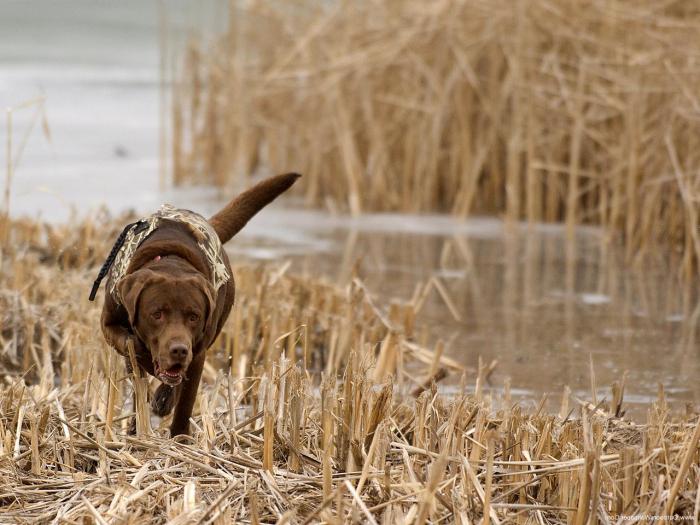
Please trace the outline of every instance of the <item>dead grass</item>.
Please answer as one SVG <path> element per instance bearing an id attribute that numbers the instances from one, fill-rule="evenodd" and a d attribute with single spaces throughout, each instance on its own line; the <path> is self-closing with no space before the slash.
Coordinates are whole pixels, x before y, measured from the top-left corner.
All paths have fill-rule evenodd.
<path id="1" fill-rule="evenodd" d="M 87 302 L 91 280 L 121 222 L 99 217 L 81 224 L 62 227 L 15 221 L 6 224 L 10 242 L 0 253 L 0 302 L 3 378 L 0 388 L 0 522 L 65 523 L 313 523 L 478 523 L 485 514 L 494 523 L 607 523 L 624 514 L 699 516 L 700 422 L 695 414 L 671 415 L 661 393 L 644 424 L 634 424 L 616 416 L 624 402 L 624 384 L 614 385 L 612 406 L 595 406 L 564 396 L 560 416 L 542 413 L 524 414 L 507 393 L 493 398 L 482 391 L 489 366 L 465 371 L 464 384 L 476 385 L 474 394 L 442 395 L 428 379 L 461 372 L 458 365 L 419 344 L 413 303 L 387 309 L 369 298 L 359 280 L 343 288 L 286 273 L 285 266 L 235 268 L 238 292 L 236 309 L 210 355 L 193 421 L 193 436 L 179 443 L 167 438 L 166 421 L 149 423 L 143 379 L 127 377 L 122 361 L 104 345 L 99 330 L 99 305 Z M 142 417 L 138 435 L 130 438 L 124 431 L 134 411 Z M 134 380 L 141 393 L 134 410 L 129 401 Z"/>
<path id="2" fill-rule="evenodd" d="M 628 256 L 648 250 L 660 241 L 680 247 L 686 270 L 696 269 L 700 250 L 698 232 L 700 77 L 700 9 L 693 2 L 532 0 L 480 2 L 367 0 L 340 2 L 266 0 L 232 4 L 229 29 L 215 44 L 203 48 L 193 41 L 177 79 L 173 107 L 173 151 L 175 184 L 191 181 L 230 185 L 260 168 L 274 171 L 297 170 L 305 175 L 299 188 L 309 203 L 359 213 L 366 210 L 445 211 L 464 216 L 473 213 L 495 213 L 530 221 L 566 221 L 571 231 L 580 223 L 599 224 L 626 238 Z"/>

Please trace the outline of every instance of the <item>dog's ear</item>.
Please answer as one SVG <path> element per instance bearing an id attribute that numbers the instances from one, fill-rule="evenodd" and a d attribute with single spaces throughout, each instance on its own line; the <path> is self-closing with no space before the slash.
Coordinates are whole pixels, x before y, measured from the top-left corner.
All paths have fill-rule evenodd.
<path id="1" fill-rule="evenodd" d="M 117 290 L 122 303 L 127 312 L 130 324 L 134 328 L 137 318 L 139 301 L 142 291 L 149 285 L 159 280 L 159 274 L 149 269 L 140 269 L 126 276 L 117 284 Z"/>

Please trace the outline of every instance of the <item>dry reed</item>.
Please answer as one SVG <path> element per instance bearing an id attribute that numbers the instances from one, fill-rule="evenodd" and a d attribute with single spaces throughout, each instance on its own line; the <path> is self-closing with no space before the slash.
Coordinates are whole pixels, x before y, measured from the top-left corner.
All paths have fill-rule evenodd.
<path id="1" fill-rule="evenodd" d="M 647 250 L 660 240 L 679 246 L 687 272 L 696 267 L 700 252 L 698 225 L 700 106 L 700 69 L 700 10 L 694 2 L 530 0 L 481 2 L 368 0 L 331 2 L 262 0 L 254 2 L 231 2 L 229 30 L 215 43 L 204 48 L 194 41 L 189 47 L 173 93 L 173 163 L 175 184 L 192 181 L 229 185 L 260 168 L 276 171 L 294 169 L 306 174 L 299 188 L 308 202 L 358 213 L 365 210 L 448 211 L 463 216 L 472 213 L 497 213 L 534 222 L 565 220 L 571 231 L 580 223 L 598 224 L 624 235 L 629 256 Z"/>
<path id="2" fill-rule="evenodd" d="M 79 224 L 55 227 L 26 221 L 9 222 L 10 243 L 1 249 L 0 304 L 3 371 L 0 395 L 0 522 L 65 523 L 316 523 L 478 523 L 485 514 L 492 523 L 608 523 L 628 514 L 699 516 L 700 422 L 696 414 L 670 415 L 662 392 L 642 425 L 620 418 L 625 388 L 617 385 L 612 406 L 597 406 L 565 396 L 560 416 L 523 413 L 520 407 L 482 392 L 490 366 L 466 372 L 476 394 L 442 395 L 428 378 L 443 369 L 460 370 L 439 349 L 424 349 L 413 340 L 413 304 L 404 305 L 403 315 L 386 315 L 357 279 L 345 289 L 285 273 L 286 266 L 237 266 L 238 295 L 236 309 L 210 355 L 192 425 L 193 436 L 177 441 L 166 438 L 167 423 L 141 419 L 136 437 L 125 434 L 134 410 L 129 401 L 132 384 L 146 388 L 141 378 L 129 378 L 123 363 L 101 340 L 98 306 L 86 300 L 92 277 L 119 226 L 104 216 Z M 136 412 L 148 417 L 142 389 Z M 573 419 L 568 402 L 575 402 L 583 417 Z"/>

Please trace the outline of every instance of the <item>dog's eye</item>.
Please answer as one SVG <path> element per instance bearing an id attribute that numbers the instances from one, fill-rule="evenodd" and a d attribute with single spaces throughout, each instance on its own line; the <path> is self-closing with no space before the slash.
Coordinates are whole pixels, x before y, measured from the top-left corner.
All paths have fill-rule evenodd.
<path id="1" fill-rule="evenodd" d="M 157 311 L 153 313 L 152 314 L 152 318 L 156 320 L 160 320 L 162 316 L 162 312 L 161 311 Z"/>
<path id="2" fill-rule="evenodd" d="M 197 322 L 199 319 L 199 315 L 195 313 L 191 313 L 189 316 L 189 321 L 193 323 Z"/>

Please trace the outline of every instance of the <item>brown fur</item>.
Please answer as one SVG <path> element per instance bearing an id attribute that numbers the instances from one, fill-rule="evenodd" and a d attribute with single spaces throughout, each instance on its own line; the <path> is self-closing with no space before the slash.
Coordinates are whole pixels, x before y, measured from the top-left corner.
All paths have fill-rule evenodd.
<path id="1" fill-rule="evenodd" d="M 216 292 L 210 284 L 210 268 L 191 228 L 180 222 L 163 220 L 159 226 L 137 249 L 127 271 L 118 288 L 124 304 L 118 305 L 110 294 L 106 292 L 102 315 L 102 330 L 107 342 L 128 360 L 127 341 L 133 340 L 138 365 L 145 371 L 165 382 L 157 389 L 152 401 L 153 411 L 162 417 L 174 409 L 171 436 L 187 433 L 207 350 L 219 334 L 233 306 L 235 289 L 233 277 Z M 288 174 L 269 178 L 238 196 L 209 220 L 223 244 L 230 239 L 260 210 L 292 185 L 300 175 Z M 230 263 L 224 251 L 224 262 L 230 271 Z"/>

